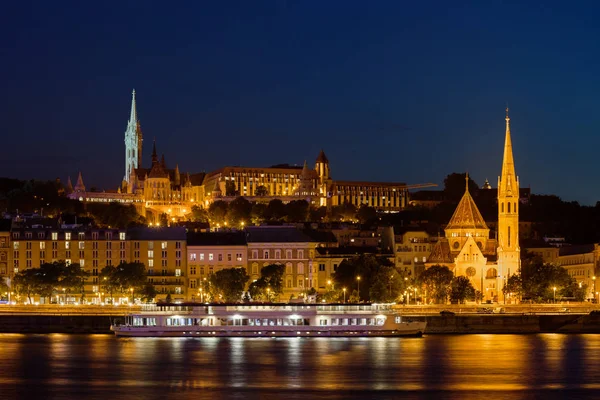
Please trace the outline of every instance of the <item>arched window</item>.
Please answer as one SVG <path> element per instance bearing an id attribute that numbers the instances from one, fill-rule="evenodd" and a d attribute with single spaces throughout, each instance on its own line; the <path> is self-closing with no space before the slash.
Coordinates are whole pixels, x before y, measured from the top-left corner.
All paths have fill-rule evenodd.
<path id="1" fill-rule="evenodd" d="M 496 278 L 498 274 L 497 275 L 497 270 L 494 268 L 490 268 L 486 273 L 486 279 L 494 279 Z"/>
<path id="2" fill-rule="evenodd" d="M 517 205 L 515 201 L 513 210 L 516 214 L 517 210 Z"/>
<path id="3" fill-rule="evenodd" d="M 510 215 L 511 211 L 511 203 L 509 202 L 507 203 L 508 209 L 509 210 L 507 210 Z"/>
<path id="4" fill-rule="evenodd" d="M 510 225 L 508 228 L 508 247 L 512 246 L 511 245 L 511 238 Z"/>
<path id="5" fill-rule="evenodd" d="M 504 213 L 504 204 L 502 201 L 501 206 L 501 213 Z"/>

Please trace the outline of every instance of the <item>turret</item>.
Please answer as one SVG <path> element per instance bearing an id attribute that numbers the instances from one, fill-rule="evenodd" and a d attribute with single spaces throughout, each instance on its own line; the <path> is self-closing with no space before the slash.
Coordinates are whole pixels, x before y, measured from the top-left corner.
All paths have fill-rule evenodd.
<path id="1" fill-rule="evenodd" d="M 180 185 L 181 181 L 180 172 L 177 164 L 174 173 L 174 184 L 178 186 Z"/>
<path id="2" fill-rule="evenodd" d="M 83 182 L 82 176 L 81 172 L 79 172 L 78 177 L 76 184 L 74 188 L 74 192 L 79 193 L 84 192 L 86 191 L 85 186 Z"/>

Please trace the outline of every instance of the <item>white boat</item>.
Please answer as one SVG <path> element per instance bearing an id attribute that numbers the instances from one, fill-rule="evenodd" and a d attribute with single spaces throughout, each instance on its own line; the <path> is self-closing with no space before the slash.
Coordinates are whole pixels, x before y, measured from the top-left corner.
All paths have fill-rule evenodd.
<path id="1" fill-rule="evenodd" d="M 425 332 L 426 322 L 403 320 L 401 316 L 394 313 L 390 304 L 265 304 L 194 304 L 144 305 L 142 311 L 126 316 L 124 324 L 112 325 L 111 329 L 116 336 L 137 337 L 205 337 L 228 336 L 269 337 L 331 337 L 421 336 Z"/>

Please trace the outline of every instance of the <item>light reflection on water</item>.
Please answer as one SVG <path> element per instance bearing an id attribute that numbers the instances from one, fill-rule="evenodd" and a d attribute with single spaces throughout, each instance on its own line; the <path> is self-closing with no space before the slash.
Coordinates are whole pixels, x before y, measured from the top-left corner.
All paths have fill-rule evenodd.
<path id="1" fill-rule="evenodd" d="M 326 399 L 349 398 L 437 398 L 468 398 L 594 398 L 600 387 L 600 335 L 492 335 L 428 336 L 419 339 L 403 338 L 180 338 L 153 338 L 117 339 L 108 335 L 18 335 L 0 334 L 0 391 L 2 398 L 101 399 L 107 398 L 150 399 L 175 394 L 182 398 L 321 398 Z"/>

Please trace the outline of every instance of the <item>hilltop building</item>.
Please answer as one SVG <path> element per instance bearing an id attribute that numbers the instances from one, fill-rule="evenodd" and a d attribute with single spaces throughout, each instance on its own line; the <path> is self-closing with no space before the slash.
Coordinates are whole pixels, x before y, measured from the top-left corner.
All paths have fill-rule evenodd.
<path id="1" fill-rule="evenodd" d="M 137 110 L 135 89 L 132 94 L 130 115 L 125 133 L 125 175 L 117 191 L 87 192 L 80 173 L 75 189 L 69 188 L 68 197 L 85 202 L 117 202 L 135 204 L 139 213 L 156 223 L 160 214 L 167 214 L 169 219 L 179 219 L 188 214 L 193 206 L 207 207 L 215 200 L 229 201 L 241 195 L 252 201 L 268 202 L 273 199 L 280 199 L 285 202 L 300 199 L 304 199 L 314 206 L 333 206 L 350 203 L 356 206 L 367 205 L 386 212 L 396 212 L 408 206 L 408 189 L 435 186 L 431 184 L 410 185 L 400 182 L 377 182 L 337 181 L 332 179 L 329 160 L 322 149 L 317 158 L 313 169 L 305 161 L 303 167 L 285 164 L 265 168 L 228 166 L 209 173 L 181 173 L 177 164 L 174 169 L 167 168 L 164 155 L 159 158 L 154 141 L 150 168 L 144 168 L 142 148 L 143 142 L 142 132 Z"/>

